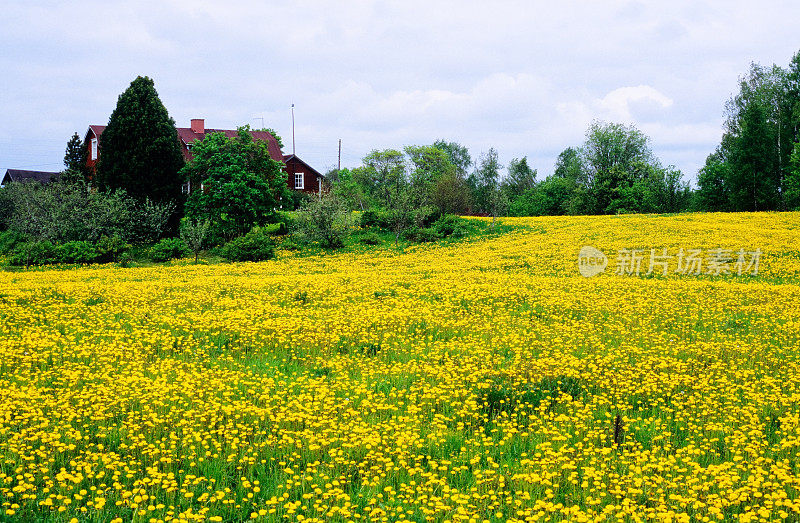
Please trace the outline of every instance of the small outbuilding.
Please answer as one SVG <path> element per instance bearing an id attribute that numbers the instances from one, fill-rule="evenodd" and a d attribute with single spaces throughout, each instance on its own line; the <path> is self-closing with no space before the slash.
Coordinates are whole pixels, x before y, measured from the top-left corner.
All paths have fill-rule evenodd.
<path id="1" fill-rule="evenodd" d="M 56 179 L 60 176 L 60 172 L 51 172 L 15 169 L 7 169 L 0 183 L 0 187 L 12 182 L 26 182 L 33 181 L 45 184 L 50 182 Z"/>

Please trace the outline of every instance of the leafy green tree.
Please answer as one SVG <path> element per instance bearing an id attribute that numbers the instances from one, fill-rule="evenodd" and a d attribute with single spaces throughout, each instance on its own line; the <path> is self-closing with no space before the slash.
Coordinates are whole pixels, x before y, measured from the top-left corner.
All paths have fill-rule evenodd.
<path id="1" fill-rule="evenodd" d="M 792 211 L 800 210 L 800 143 L 795 143 L 790 160 L 789 170 L 785 182 L 785 197 L 786 209 Z"/>
<path id="2" fill-rule="evenodd" d="M 193 159 L 181 172 L 188 178 L 193 189 L 186 204 L 186 217 L 192 220 L 208 220 L 210 225 L 209 237 L 215 242 L 244 234 L 254 227 L 274 221 L 276 216 L 275 211 L 283 198 L 288 198 L 288 190 L 281 164 L 270 157 L 267 143 L 253 140 L 248 126 L 239 128 L 237 137 L 228 138 L 222 133 L 213 133 L 206 136 L 204 140 L 195 142 L 193 149 Z"/>
<path id="3" fill-rule="evenodd" d="M 124 189 L 130 196 L 141 199 L 148 198 L 157 202 L 177 202 L 181 200 L 182 179 L 180 171 L 184 164 L 174 121 L 159 98 L 151 78 L 138 76 L 119 97 L 117 104 L 100 139 L 101 155 L 97 170 L 97 183 L 101 190 Z"/>
<path id="4" fill-rule="evenodd" d="M 195 255 L 195 265 L 198 261 L 199 254 L 203 247 L 207 238 L 210 225 L 210 221 L 196 221 L 185 219 L 181 222 L 180 233 L 180 238 L 185 244 Z"/>
<path id="5" fill-rule="evenodd" d="M 582 151 L 582 159 L 585 166 L 588 181 L 591 186 L 597 177 L 609 173 L 613 167 L 624 173 L 634 170 L 634 163 L 647 164 L 655 163 L 655 158 L 649 146 L 649 139 L 634 126 L 627 126 L 616 123 L 606 123 L 595 121 L 590 125 Z"/>
<path id="6" fill-rule="evenodd" d="M 328 192 L 317 198 L 310 199 L 298 212 L 296 224 L 298 235 L 305 239 L 318 242 L 323 248 L 334 249 L 344 247 L 344 240 L 350 231 L 350 221 L 351 213 L 335 194 Z"/>
<path id="7" fill-rule="evenodd" d="M 749 103 L 743 109 L 737 121 L 738 135 L 729 152 L 731 164 L 728 189 L 732 209 L 738 211 L 774 210 L 779 207 L 780 189 L 780 170 L 777 166 L 778 159 L 773 148 L 777 130 L 768 120 L 768 109 L 758 103 Z"/>
<path id="8" fill-rule="evenodd" d="M 549 177 L 527 190 L 517 198 L 510 203 L 509 214 L 513 216 L 533 216 L 556 215 L 565 215 L 570 213 L 570 201 L 573 197 L 575 189 L 575 181 L 569 178 L 554 175 Z"/>
<path id="9" fill-rule="evenodd" d="M 787 71 L 775 65 L 767 67 L 752 63 L 747 75 L 740 79 L 739 92 L 726 103 L 726 135 L 723 139 L 731 163 L 732 173 L 730 192 L 732 208 L 738 210 L 766 210 L 782 208 L 781 195 L 784 177 L 788 168 L 796 129 L 794 125 L 793 110 L 796 100 L 791 100 Z"/>
<path id="10" fill-rule="evenodd" d="M 354 171 L 355 180 L 364 188 L 367 195 L 371 197 L 380 206 L 389 207 L 391 199 L 391 190 L 396 190 L 404 183 L 406 172 L 405 158 L 402 152 L 392 149 L 374 150 L 362 159 L 363 167 Z"/>
<path id="11" fill-rule="evenodd" d="M 649 138 L 634 126 L 627 126 L 616 123 L 604 123 L 595 121 L 591 124 L 587 132 L 587 138 L 581 150 L 581 161 L 583 171 L 576 181 L 587 189 L 581 196 L 585 212 L 599 214 L 623 212 L 664 212 L 658 202 L 668 198 L 663 192 L 676 181 L 666 182 L 667 171 L 663 169 L 649 147 Z M 570 162 L 574 164 L 574 159 L 564 158 Z"/>
<path id="12" fill-rule="evenodd" d="M 585 183 L 586 179 L 583 168 L 580 149 L 569 147 L 560 153 L 557 159 L 555 167 L 554 177 L 571 179 L 579 183 Z"/>
<path id="13" fill-rule="evenodd" d="M 434 146 L 406 146 L 404 150 L 409 159 L 409 163 L 411 168 L 408 176 L 415 203 L 419 206 L 431 205 L 432 201 L 432 193 L 437 180 L 447 173 L 456 170 L 445 152 Z"/>
<path id="14" fill-rule="evenodd" d="M 527 191 L 535 186 L 536 182 L 537 171 L 529 167 L 526 156 L 520 159 L 515 158 L 510 161 L 507 170 L 507 176 L 503 186 L 509 198 L 513 200 L 516 197 Z"/>
<path id="15" fill-rule="evenodd" d="M 497 207 L 501 200 L 494 194 L 500 190 L 500 170 L 502 167 L 499 161 L 497 152 L 494 148 L 490 148 L 487 153 L 481 155 L 475 172 L 470 176 L 469 181 L 473 189 L 473 201 L 478 212 L 485 213 L 495 216 L 497 212 Z"/>
<path id="16" fill-rule="evenodd" d="M 341 202 L 343 206 L 349 210 L 364 210 L 370 206 L 369 199 L 365 192 L 364 187 L 358 183 L 354 171 L 346 168 L 343 168 L 336 171 L 336 175 L 335 180 L 332 180 L 332 191 Z"/>
<path id="17" fill-rule="evenodd" d="M 412 226 L 415 220 L 415 208 L 411 188 L 403 179 L 399 182 L 388 187 L 388 193 L 387 218 L 390 230 L 395 233 L 395 245 L 397 245 L 401 234 Z"/>
<path id="18" fill-rule="evenodd" d="M 67 144 L 64 159 L 65 171 L 61 174 L 61 179 L 73 183 L 88 183 L 90 178 L 89 170 L 86 163 L 88 158 L 88 151 L 76 131 Z"/>
<path id="19" fill-rule="evenodd" d="M 455 166 L 459 175 L 463 178 L 466 178 L 472 165 L 472 160 L 467 148 L 455 142 L 448 142 L 442 139 L 440 139 L 434 142 L 433 146 L 445 152 L 449 159 L 451 164 Z"/>
<path id="20" fill-rule="evenodd" d="M 725 159 L 723 152 L 719 146 L 716 151 L 708 156 L 703 167 L 699 169 L 697 177 L 697 188 L 694 193 L 694 210 L 709 212 L 720 212 L 731 211 L 730 184 L 732 175 L 730 162 Z"/>
<path id="21" fill-rule="evenodd" d="M 466 214 L 470 211 L 471 205 L 471 193 L 470 188 L 463 176 L 460 175 L 456 167 L 451 165 L 451 167 L 435 181 L 432 188 L 431 199 L 432 203 L 442 215 L 453 214 Z"/>

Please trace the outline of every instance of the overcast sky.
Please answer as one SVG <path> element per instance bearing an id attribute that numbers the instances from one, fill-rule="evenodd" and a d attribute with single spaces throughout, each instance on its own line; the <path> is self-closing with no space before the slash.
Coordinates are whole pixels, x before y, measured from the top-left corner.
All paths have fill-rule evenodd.
<path id="1" fill-rule="evenodd" d="M 467 145 L 474 159 L 491 147 L 497 148 L 502 163 L 525 155 L 541 177 L 552 173 L 557 154 L 568 146 L 579 146 L 592 119 L 634 124 L 652 138 L 652 147 L 663 163 L 678 166 L 690 181 L 721 138 L 724 105 L 751 61 L 785 66 L 798 49 L 799 1 L 642 1 L 484 2 L 458 1 L 221 2 L 209 0 L 108 1 L 48 1 L 0 0 L 0 169 L 61 170 L 66 141 L 76 131 L 83 136 L 89 124 L 106 124 L 119 95 L 138 74 L 152 77 L 161 98 L 178 126 L 188 127 L 190 118 L 204 118 L 210 128 L 232 128 L 245 124 L 271 127 L 284 137 L 284 152 L 291 152 L 291 103 L 295 104 L 297 154 L 321 172 L 337 163 L 337 140 L 342 139 L 342 166 L 356 166 L 371 149 L 430 143 L 439 138 Z"/>

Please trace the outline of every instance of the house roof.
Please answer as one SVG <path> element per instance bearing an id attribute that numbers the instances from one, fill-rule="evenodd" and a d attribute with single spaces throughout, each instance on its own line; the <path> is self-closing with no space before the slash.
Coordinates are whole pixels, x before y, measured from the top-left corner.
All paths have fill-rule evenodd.
<path id="1" fill-rule="evenodd" d="M 97 125 L 90 125 L 88 131 L 87 129 L 86 137 L 87 139 L 89 137 L 89 133 L 93 133 L 95 137 L 95 138 L 99 138 L 102 133 L 106 127 L 107 126 Z"/>
<path id="2" fill-rule="evenodd" d="M 190 128 L 176 128 L 179 138 L 184 144 L 188 145 L 197 140 L 203 140 L 206 135 L 213 133 L 222 133 L 227 137 L 232 138 L 238 136 L 238 130 L 211 129 L 207 129 L 202 133 L 196 133 Z M 274 161 L 283 161 L 283 155 L 280 147 L 277 141 L 269 132 L 263 131 L 249 131 L 254 140 L 265 141 L 267 142 L 270 155 Z"/>
<path id="3" fill-rule="evenodd" d="M 283 162 L 287 164 L 290 161 L 295 161 L 305 166 L 312 171 L 312 173 L 319 177 L 324 179 L 326 177 L 320 173 L 315 169 L 297 156 L 293 154 L 283 155 Z"/>
<path id="4" fill-rule="evenodd" d="M 229 138 L 238 136 L 238 130 L 212 129 L 207 129 L 202 133 L 196 133 L 190 128 L 175 127 L 179 138 L 184 144 L 188 145 L 197 140 L 203 140 L 205 136 L 211 133 L 222 133 Z M 254 140 L 265 141 L 268 143 L 268 150 L 273 160 L 279 161 L 283 161 L 283 155 L 280 147 L 276 139 L 269 133 L 265 131 L 249 131 Z M 98 125 L 90 125 L 86 134 L 87 140 L 91 133 L 98 139 L 107 126 Z M 191 153 L 183 153 L 187 161 L 191 159 Z"/>
<path id="5" fill-rule="evenodd" d="M 50 182 L 61 174 L 58 172 L 51 172 L 11 169 L 7 169 L 2 181 L 3 183 L 7 183 L 7 181 L 19 182 L 36 181 L 44 184 Z"/>

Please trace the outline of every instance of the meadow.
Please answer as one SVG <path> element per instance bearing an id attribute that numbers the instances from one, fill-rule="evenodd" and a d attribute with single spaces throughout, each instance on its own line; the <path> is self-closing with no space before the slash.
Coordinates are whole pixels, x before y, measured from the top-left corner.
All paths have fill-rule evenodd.
<path id="1" fill-rule="evenodd" d="M 800 213 L 505 218 L 503 234 L 397 250 L 387 245 L 368 250 L 306 256 L 284 253 L 273 262 L 195 265 L 186 260 L 162 267 L 122 268 L 113 265 L 0 273 L 0 519 L 11 521 L 410 521 L 414 522 L 587 521 L 800 521 Z M 651 247 L 675 256 L 679 249 L 728 249 L 760 252 L 758 272 L 707 274 L 676 273 L 677 258 L 669 259 L 668 274 L 646 273 Z M 609 255 L 605 273 L 588 279 L 578 272 L 578 251 L 588 244 Z M 616 274 L 616 255 L 624 249 L 645 249 L 641 274 Z"/>

